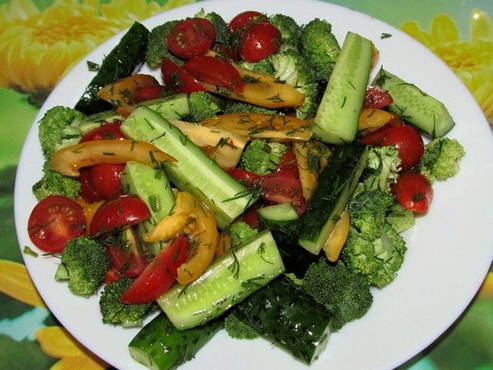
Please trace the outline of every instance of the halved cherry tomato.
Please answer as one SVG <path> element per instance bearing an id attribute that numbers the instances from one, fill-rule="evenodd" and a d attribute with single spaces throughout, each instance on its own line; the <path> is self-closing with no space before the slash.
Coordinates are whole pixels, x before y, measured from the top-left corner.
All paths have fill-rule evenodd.
<path id="1" fill-rule="evenodd" d="M 230 176 L 248 186 L 254 185 L 254 184 L 262 177 L 252 172 L 246 170 L 235 168 L 229 168 L 231 169 L 227 169 L 227 172 Z"/>
<path id="2" fill-rule="evenodd" d="M 135 102 L 139 102 L 149 100 L 156 99 L 162 96 L 163 94 L 163 86 L 158 85 L 160 86 L 152 86 L 142 87 L 137 90 L 135 98 L 134 97 Z"/>
<path id="3" fill-rule="evenodd" d="M 90 234 L 94 235 L 111 231 L 120 227 L 134 225 L 146 220 L 150 217 L 150 212 L 146 204 L 139 198 L 135 196 L 129 196 L 127 195 L 107 201 L 99 207 L 95 213 L 90 226 Z"/>
<path id="4" fill-rule="evenodd" d="M 119 274 L 127 277 L 134 278 L 140 275 L 147 265 L 147 261 L 138 252 L 133 250 L 125 251 L 121 248 L 117 246 L 112 245 L 108 245 L 106 248 L 107 253 L 112 269 L 116 270 Z"/>
<path id="5" fill-rule="evenodd" d="M 45 252 L 52 253 L 62 252 L 65 246 L 68 241 L 81 235 L 85 232 L 86 226 L 85 220 L 81 206 L 73 200 L 63 196 L 53 195 L 47 197 L 39 202 L 33 209 L 28 220 L 28 233 L 34 245 Z"/>
<path id="6" fill-rule="evenodd" d="M 97 192 L 90 173 L 90 167 L 85 168 L 81 168 L 80 171 L 79 180 L 81 184 L 81 191 L 80 195 L 85 201 L 91 203 L 103 199 L 98 192 Z"/>
<path id="7" fill-rule="evenodd" d="M 206 91 L 206 89 L 194 78 L 183 69 L 172 62 L 168 58 L 163 58 L 161 65 L 162 76 L 165 88 L 167 91 L 171 91 L 183 93 L 188 93 L 200 91 Z"/>
<path id="8" fill-rule="evenodd" d="M 271 55 L 277 51 L 281 44 L 281 35 L 278 29 L 269 23 L 254 23 L 241 30 L 240 40 L 237 52 L 237 55 L 242 59 L 248 62 L 257 62 Z"/>
<path id="9" fill-rule="evenodd" d="M 200 81 L 229 89 L 240 93 L 243 89 L 243 83 L 240 74 L 232 64 L 220 58 L 208 56 L 197 56 L 188 60 L 182 68 L 193 77 Z"/>
<path id="10" fill-rule="evenodd" d="M 368 133 L 361 137 L 360 141 L 368 145 L 381 146 L 388 146 L 393 145 L 398 149 L 401 160 L 401 166 L 403 170 L 411 168 L 419 162 L 424 152 L 424 147 L 423 140 L 417 129 L 409 125 L 405 124 L 401 121 L 390 123 L 374 131 Z"/>
<path id="11" fill-rule="evenodd" d="M 264 14 L 254 11 L 245 11 L 237 15 L 230 21 L 229 26 L 230 31 L 233 32 L 238 30 L 253 23 L 262 22 L 268 22 L 268 18 Z"/>
<path id="12" fill-rule="evenodd" d="M 427 212 L 433 197 L 433 191 L 431 186 L 426 177 L 419 173 L 415 172 L 409 172 L 400 175 L 392 190 L 400 204 L 405 208 L 413 211 L 417 213 L 423 213 Z"/>
<path id="13" fill-rule="evenodd" d="M 384 90 L 379 87 L 375 86 L 369 86 L 366 91 L 363 108 L 381 109 L 386 107 L 394 101 L 388 91 Z"/>
<path id="14" fill-rule="evenodd" d="M 114 198 L 122 193 L 121 180 L 122 173 L 125 167 L 125 164 L 98 164 L 87 168 L 82 168 L 80 172 L 81 191 L 81 195 L 86 201 L 93 202 L 98 200 Z"/>
<path id="15" fill-rule="evenodd" d="M 179 22 L 173 26 L 167 36 L 167 46 L 171 53 L 182 59 L 188 59 L 194 56 L 201 55 L 207 52 L 215 41 L 216 33 L 214 25 L 208 20 L 204 18 L 189 18 Z"/>
<path id="16" fill-rule="evenodd" d="M 290 177 L 270 176 L 271 177 L 266 177 L 261 181 L 262 191 L 262 198 L 267 201 L 277 204 L 284 203 L 290 203 L 296 210 L 298 214 L 303 214 L 306 210 L 306 202 L 303 196 L 301 183 L 299 179 Z"/>
<path id="17" fill-rule="evenodd" d="M 115 281 L 120 279 L 122 276 L 119 272 L 119 271 L 114 268 L 110 268 L 106 273 L 104 278 L 104 282 L 105 284 L 109 284 Z"/>
<path id="18" fill-rule="evenodd" d="M 260 220 L 258 215 L 257 210 L 259 207 L 257 205 L 253 205 L 242 218 L 243 221 L 253 228 L 258 228 L 260 225 Z"/>
<path id="19" fill-rule="evenodd" d="M 100 140 L 125 139 L 120 129 L 121 125 L 121 121 L 116 121 L 116 122 L 104 124 L 88 132 L 81 138 L 80 143 L 91 141 Z"/>
<path id="20" fill-rule="evenodd" d="M 185 235 L 181 234 L 170 244 L 164 248 L 144 270 L 123 295 L 120 299 L 123 303 L 130 304 L 139 304 L 151 302 L 155 300 L 171 288 L 174 283 L 177 276 L 177 268 L 185 262 L 188 256 L 189 248 L 189 242 Z"/>

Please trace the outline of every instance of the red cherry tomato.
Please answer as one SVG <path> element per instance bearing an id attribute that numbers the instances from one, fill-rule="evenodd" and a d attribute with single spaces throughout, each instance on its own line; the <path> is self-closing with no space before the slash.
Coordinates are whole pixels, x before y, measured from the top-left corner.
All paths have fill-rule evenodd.
<path id="1" fill-rule="evenodd" d="M 28 221 L 28 233 L 34 245 L 45 252 L 52 253 L 57 253 L 62 251 L 68 241 L 81 235 L 85 232 L 86 226 L 85 220 L 81 206 L 76 202 L 63 196 L 52 195 L 42 200 L 33 208 Z"/>
<path id="2" fill-rule="evenodd" d="M 260 225 L 260 220 L 257 212 L 258 206 L 253 206 L 242 218 L 243 221 L 253 228 L 258 228 Z"/>
<path id="3" fill-rule="evenodd" d="M 427 212 L 433 197 L 433 191 L 431 186 L 426 177 L 419 173 L 415 172 L 408 172 L 400 175 L 397 182 L 393 187 L 393 191 L 399 203 L 405 208 L 413 211 L 417 213 L 423 213 Z"/>
<path id="4" fill-rule="evenodd" d="M 244 27 L 253 23 L 262 22 L 268 22 L 268 18 L 264 14 L 254 11 L 246 11 L 237 15 L 230 21 L 229 26 L 230 31 L 233 32 Z"/>
<path id="5" fill-rule="evenodd" d="M 243 84 L 242 79 L 238 71 L 234 68 L 232 64 L 222 59 L 208 56 L 196 56 L 187 61 L 183 67 L 183 69 L 193 77 L 200 81 L 229 89 L 234 91 L 241 92 L 243 89 Z"/>
<path id="6" fill-rule="evenodd" d="M 142 87 L 138 89 L 134 98 L 135 102 L 139 102 L 149 100 L 160 98 L 163 94 L 163 86 L 145 86 L 147 87 Z"/>
<path id="7" fill-rule="evenodd" d="M 365 144 L 377 146 L 386 146 L 393 145 L 398 149 L 401 160 L 401 166 L 403 170 L 411 168 L 419 162 L 424 152 L 424 146 L 422 138 L 417 129 L 401 122 L 394 122 L 386 125 L 378 129 L 363 136 L 360 140 Z"/>
<path id="8" fill-rule="evenodd" d="M 298 214 L 303 214 L 306 210 L 306 202 L 303 196 L 302 187 L 300 180 L 296 178 L 288 177 L 282 177 L 273 175 L 273 176 L 266 177 L 261 181 L 262 191 L 262 198 L 267 201 L 275 204 L 286 203 L 290 203 L 296 210 Z"/>
<path id="9" fill-rule="evenodd" d="M 104 278 L 104 282 L 105 284 L 109 284 L 115 281 L 120 279 L 122 276 L 119 272 L 119 271 L 113 268 L 110 268 L 106 273 Z"/>
<path id="10" fill-rule="evenodd" d="M 204 18 L 189 18 L 179 22 L 173 26 L 167 36 L 167 46 L 171 53 L 182 59 L 188 59 L 194 56 L 201 55 L 207 52 L 212 46 L 215 40 L 216 31 L 214 25 L 208 20 Z"/>
<path id="11" fill-rule="evenodd" d="M 81 184 L 81 190 L 80 194 L 82 198 L 86 201 L 90 203 L 103 199 L 99 193 L 97 192 L 90 173 L 90 167 L 86 167 L 79 170 L 80 174 L 79 176 L 79 180 Z"/>
<path id="12" fill-rule="evenodd" d="M 132 249 L 126 253 L 122 248 L 112 245 L 108 245 L 106 251 L 111 264 L 111 268 L 118 272 L 121 277 L 123 275 L 127 277 L 134 278 L 140 275 L 147 265 L 147 262 L 140 252 Z"/>
<path id="13" fill-rule="evenodd" d="M 121 195 L 122 189 L 120 180 L 125 166 L 124 164 L 98 164 L 93 166 L 81 169 L 79 179 L 81 183 L 81 195 L 86 201 L 91 202 L 105 199 L 109 199 Z"/>
<path id="14" fill-rule="evenodd" d="M 363 108 L 380 109 L 384 108 L 391 104 L 393 100 L 388 91 L 384 90 L 379 87 L 375 86 L 371 86 L 367 88 L 365 96 Z"/>
<path id="15" fill-rule="evenodd" d="M 177 268 L 186 261 L 189 250 L 189 243 L 187 238 L 183 235 L 179 235 L 172 243 L 165 247 L 145 269 L 122 296 L 120 299 L 123 303 L 130 304 L 139 304 L 151 302 L 155 300 L 171 288 L 175 281 L 177 274 Z"/>
<path id="16" fill-rule="evenodd" d="M 206 89 L 194 78 L 190 75 L 182 68 L 178 66 L 165 57 L 162 61 L 161 68 L 162 76 L 165 88 L 167 91 L 171 91 L 183 93 L 188 93 L 200 91 L 206 91 Z"/>
<path id="17" fill-rule="evenodd" d="M 227 173 L 232 177 L 237 180 L 241 182 L 245 185 L 250 186 L 256 183 L 256 182 L 262 177 L 252 172 L 246 170 L 235 168 L 229 168 L 231 169 L 227 169 Z"/>
<path id="18" fill-rule="evenodd" d="M 281 44 L 281 35 L 278 29 L 269 23 L 255 23 L 239 31 L 241 32 L 239 45 L 237 53 L 240 58 L 248 62 L 257 62 L 271 55 L 277 51 Z"/>
<path id="19" fill-rule="evenodd" d="M 149 218 L 150 214 L 148 207 L 142 200 L 135 196 L 123 196 L 107 201 L 98 208 L 94 215 L 89 229 L 91 235 L 108 232 L 118 228 L 137 224 Z"/>
<path id="20" fill-rule="evenodd" d="M 121 121 L 116 121 L 116 122 L 104 124 L 88 132 L 81 138 L 80 143 L 90 141 L 101 140 L 120 139 L 124 139 L 124 135 L 122 133 L 120 129 Z"/>

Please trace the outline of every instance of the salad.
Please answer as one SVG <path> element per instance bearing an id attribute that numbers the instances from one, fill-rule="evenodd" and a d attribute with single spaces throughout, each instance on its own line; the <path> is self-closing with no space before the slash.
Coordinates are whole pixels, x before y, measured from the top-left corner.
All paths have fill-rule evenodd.
<path id="1" fill-rule="evenodd" d="M 379 55 L 372 42 L 350 31 L 341 46 L 333 35 L 330 24 L 317 18 L 302 26 L 286 15 L 245 11 L 226 23 L 219 14 L 201 12 L 190 18 L 167 22 L 150 31 L 136 22 L 101 64 L 90 67 L 98 70 L 75 107 L 52 107 L 39 122 L 39 136 L 46 162 L 43 176 L 32 188 L 39 201 L 30 215 L 27 228 L 32 242 L 40 251 L 61 256 L 55 279 L 66 282 L 72 294 L 86 297 L 99 293 L 102 323 L 126 327 L 141 326 L 150 313 L 161 311 L 128 345 L 132 357 L 150 368 L 174 368 L 190 358 L 223 326 L 231 337 L 242 339 L 266 337 L 309 365 L 324 350 L 330 333 L 365 315 L 372 303 L 372 287 L 383 288 L 394 280 L 405 256 L 406 246 L 400 233 L 414 225 L 414 216 L 426 213 L 432 201 L 432 184 L 456 175 L 464 150 L 456 140 L 445 137 L 455 124 L 444 105 L 412 84 L 383 69 L 369 82 L 370 71 Z M 141 62 L 161 71 L 161 81 L 151 75 L 135 72 Z"/>

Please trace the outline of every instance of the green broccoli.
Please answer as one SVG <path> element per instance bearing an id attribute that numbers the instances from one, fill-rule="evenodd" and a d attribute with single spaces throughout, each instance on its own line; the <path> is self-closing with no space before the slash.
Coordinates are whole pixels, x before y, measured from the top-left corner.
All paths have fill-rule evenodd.
<path id="1" fill-rule="evenodd" d="M 274 69 L 270 60 L 270 58 L 265 58 L 257 62 L 250 62 L 242 61 L 238 62 L 238 66 L 242 68 L 253 72 L 265 74 L 272 76 L 274 73 Z"/>
<path id="2" fill-rule="evenodd" d="M 224 327 L 230 337 L 238 339 L 253 339 L 259 337 L 258 332 L 253 328 L 239 319 L 234 311 L 227 315 L 224 321 Z"/>
<path id="3" fill-rule="evenodd" d="M 328 81 L 337 57 L 341 48 L 332 32 L 330 23 L 320 19 L 316 18 L 303 27 L 299 44 L 303 58 L 311 65 L 315 74 L 315 80 Z"/>
<path id="4" fill-rule="evenodd" d="M 420 172 L 432 183 L 436 180 L 443 181 L 456 175 L 459 170 L 459 163 L 461 159 L 465 154 L 465 151 L 461 144 L 455 139 L 447 138 L 436 138 L 426 145 L 424 153 L 418 166 Z"/>
<path id="5" fill-rule="evenodd" d="M 56 272 L 55 277 L 56 280 L 68 280 L 68 284 L 69 288 L 73 294 L 83 296 L 89 296 L 94 294 L 103 280 L 109 265 L 109 261 L 106 253 L 106 249 L 102 244 L 95 240 L 85 236 L 82 236 L 71 240 L 67 243 L 61 255 L 61 262 Z"/>
<path id="6" fill-rule="evenodd" d="M 80 182 L 76 179 L 68 176 L 63 175 L 49 168 L 49 161 L 47 161 L 43 167 L 44 175 L 38 182 L 33 185 L 32 190 L 35 196 L 39 201 L 51 195 L 61 195 L 73 199 L 77 197 L 81 188 Z"/>
<path id="7" fill-rule="evenodd" d="M 398 150 L 393 146 L 375 146 L 370 147 L 367 167 L 363 175 L 363 182 L 365 190 L 371 190 L 378 189 L 382 191 L 390 192 L 391 185 L 396 182 L 399 174 L 401 161 Z"/>
<path id="8" fill-rule="evenodd" d="M 121 302 L 120 298 L 123 294 L 130 286 L 134 280 L 127 278 L 122 278 L 105 286 L 99 300 L 100 309 L 102 316 L 102 320 L 104 324 L 120 325 L 124 327 L 129 327 L 142 326 L 143 319 L 151 309 L 153 305 L 152 303 L 142 304 L 126 304 Z"/>
<path id="9" fill-rule="evenodd" d="M 206 13 L 204 9 L 200 9 L 202 10 L 195 15 L 196 18 L 204 18 L 210 21 L 214 25 L 216 34 L 215 42 L 219 44 L 228 45 L 231 36 L 229 28 L 227 24 L 224 20 L 218 13 L 212 12 Z"/>
<path id="10" fill-rule="evenodd" d="M 415 219 L 414 212 L 411 210 L 406 209 L 399 204 L 400 203 L 396 203 L 390 207 L 388 212 L 386 216 L 386 222 L 393 226 L 394 229 L 399 233 L 400 233 L 412 227 L 415 223 Z"/>
<path id="11" fill-rule="evenodd" d="M 229 101 L 223 112 L 226 114 L 237 113 L 246 113 L 250 112 L 253 113 L 276 114 L 276 111 L 274 110 L 269 109 L 250 104 L 242 102 L 233 101 Z"/>
<path id="12" fill-rule="evenodd" d="M 152 30 L 149 36 L 148 44 L 145 57 L 146 62 L 150 68 L 156 68 L 160 67 L 163 58 L 168 58 L 174 63 L 180 66 L 183 65 L 184 62 L 169 52 L 167 45 L 167 36 L 171 29 L 178 21 L 169 21 L 152 29 Z"/>
<path id="13" fill-rule="evenodd" d="M 288 16 L 281 14 L 276 14 L 271 16 L 269 20 L 271 24 L 277 28 L 280 31 L 283 44 L 288 44 L 292 45 L 297 46 L 301 35 L 301 28 L 294 19 Z"/>
<path id="14" fill-rule="evenodd" d="M 243 169 L 247 170 L 259 175 L 264 175 L 271 172 L 276 169 L 287 149 L 286 145 L 276 142 L 270 142 L 260 139 L 254 139 L 249 144 L 242 155 L 240 160 L 240 164 Z"/>
<path id="15" fill-rule="evenodd" d="M 368 280 L 366 276 L 353 272 L 347 267 L 340 263 L 334 266 L 328 264 L 324 258 L 320 258 L 318 262 L 311 264 L 302 280 L 301 287 L 303 291 L 314 298 L 314 300 L 323 305 L 333 316 L 329 326 L 332 331 L 337 331 L 345 324 L 361 317 L 367 312 L 373 301 Z"/>
<path id="16" fill-rule="evenodd" d="M 76 110 L 67 107 L 59 106 L 55 106 L 46 112 L 46 113 L 39 122 L 39 138 L 42 150 L 46 159 L 51 159 L 55 151 L 63 147 L 77 143 L 82 136 L 80 131 L 77 127 L 84 117 L 82 113 Z"/>
<path id="17" fill-rule="evenodd" d="M 192 92 L 188 98 L 188 102 L 190 111 L 190 115 L 191 121 L 195 122 L 199 122 L 207 118 L 210 118 L 223 111 L 225 103 L 222 99 L 214 95 L 207 92 Z"/>
<path id="18" fill-rule="evenodd" d="M 242 221 L 239 221 L 234 223 L 229 227 L 228 232 L 231 238 L 231 243 L 233 248 L 239 246 L 248 242 L 258 234 L 258 230 L 251 227 L 246 223 Z"/>

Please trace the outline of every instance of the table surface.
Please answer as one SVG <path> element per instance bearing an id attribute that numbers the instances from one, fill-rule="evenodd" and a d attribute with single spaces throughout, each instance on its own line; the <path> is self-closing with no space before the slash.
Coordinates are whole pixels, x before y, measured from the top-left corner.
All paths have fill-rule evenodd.
<path id="1" fill-rule="evenodd" d="M 107 366 L 82 347 L 61 328 L 46 308 L 30 281 L 17 245 L 13 216 L 13 187 L 16 166 L 24 138 L 41 104 L 66 70 L 82 56 L 116 32 L 127 27 L 135 20 L 140 20 L 174 7 L 194 2 L 193 0 L 101 0 L 64 0 L 0 0 L 0 59 L 3 67 L 0 71 L 0 179 L 0 349 L 0 362 L 5 369 L 75 369 L 101 369 Z M 463 81 L 475 97 L 489 121 L 493 123 L 493 0 L 432 0 L 418 3 L 414 0 L 333 0 L 329 2 L 349 7 L 381 19 L 401 29 L 417 39 L 443 59 Z M 464 369 L 493 370 L 493 270 L 491 269 L 477 297 L 453 327 L 424 352 L 401 367 L 404 369 L 420 370 L 437 369 Z"/>

